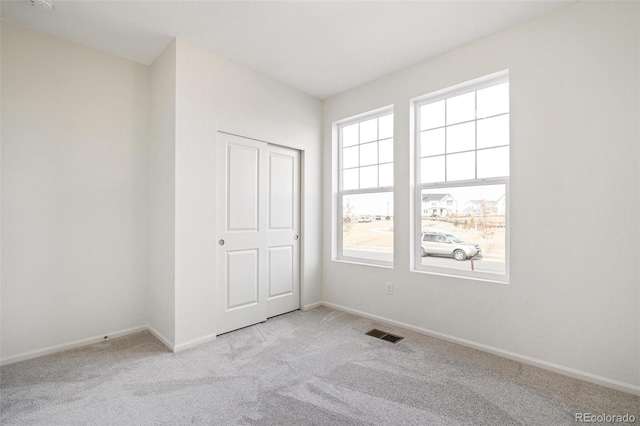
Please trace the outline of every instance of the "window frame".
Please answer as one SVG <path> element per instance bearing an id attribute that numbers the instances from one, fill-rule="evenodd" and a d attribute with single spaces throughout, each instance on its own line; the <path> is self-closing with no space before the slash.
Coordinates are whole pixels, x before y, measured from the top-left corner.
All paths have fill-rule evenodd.
<path id="1" fill-rule="evenodd" d="M 475 134 L 475 149 L 467 152 L 474 152 L 475 179 L 446 181 L 447 176 L 445 171 L 445 181 L 422 183 L 421 174 L 421 121 L 420 107 L 432 103 L 462 95 L 505 83 L 510 83 L 509 74 L 507 70 L 444 89 L 427 95 L 414 98 L 411 102 L 412 106 L 413 134 L 413 192 L 414 208 L 412 209 L 413 225 L 411 242 L 413 255 L 412 270 L 416 272 L 476 280 L 508 284 L 510 277 L 510 193 L 511 137 L 509 137 L 509 154 L 508 158 L 509 174 L 501 177 L 477 178 L 478 164 L 477 152 L 487 149 L 503 147 L 501 146 L 477 149 L 477 130 Z M 469 271 L 439 266 L 422 265 L 422 257 L 420 252 L 422 236 L 422 191 L 427 190 L 445 190 L 446 188 L 482 186 L 501 184 L 505 185 L 504 201 L 505 205 L 505 275 L 487 272 Z M 508 113 L 511 123 L 511 104 Z M 478 116 L 473 119 L 477 128 Z M 502 114 L 489 117 L 484 117 L 481 119 L 492 118 Z M 446 151 L 445 153 L 445 168 L 446 166 Z M 445 130 L 447 125 L 445 121 Z"/>
<path id="2" fill-rule="evenodd" d="M 391 163 L 394 167 L 394 185 L 390 186 L 343 190 L 343 129 L 351 125 L 386 116 L 391 114 L 393 121 L 395 119 L 393 106 L 388 106 L 370 112 L 362 114 L 343 120 L 334 123 L 337 131 L 337 209 L 336 221 L 337 223 L 336 234 L 336 255 L 334 260 L 363 264 L 377 266 L 390 267 L 394 267 L 394 260 L 389 261 L 377 260 L 359 257 L 347 256 L 343 255 L 343 244 L 344 240 L 343 231 L 343 221 L 344 207 L 343 202 L 344 196 L 363 194 L 388 193 L 394 195 L 395 181 L 395 154 Z M 395 121 L 393 122 L 393 128 L 392 137 L 394 150 L 395 152 Z M 379 182 L 379 170 L 378 172 L 378 184 Z M 381 141 L 377 138 L 375 142 Z M 382 163 L 377 162 L 378 166 Z"/>

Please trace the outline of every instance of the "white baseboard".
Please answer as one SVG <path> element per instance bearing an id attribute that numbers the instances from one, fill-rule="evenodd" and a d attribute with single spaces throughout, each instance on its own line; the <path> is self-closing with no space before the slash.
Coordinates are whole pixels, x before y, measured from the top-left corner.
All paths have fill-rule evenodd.
<path id="1" fill-rule="evenodd" d="M 572 368 L 523 355 L 486 345 L 419 327 L 402 322 L 335 304 L 327 302 L 322 302 L 318 304 L 331 308 L 360 316 L 383 323 L 399 327 L 425 335 L 476 349 L 505 358 L 520 362 L 554 372 L 563 375 L 617 390 L 640 396 L 640 387 L 629 383 L 619 381 Z"/>
<path id="2" fill-rule="evenodd" d="M 138 326 L 118 331 L 102 334 L 95 336 L 66 343 L 51 346 L 18 354 L 0 358 L 0 365 L 7 365 L 59 352 L 77 348 L 105 341 L 105 335 L 108 341 L 115 338 L 121 337 L 142 331 L 148 330 L 148 326 Z"/>
<path id="3" fill-rule="evenodd" d="M 144 327 L 157 339 L 172 352 L 175 352 L 174 349 L 175 346 L 173 342 L 153 327 L 148 325 L 148 326 Z"/>
<path id="4" fill-rule="evenodd" d="M 305 305 L 301 308 L 301 311 L 305 312 L 316 308 L 324 305 L 323 302 L 316 302 L 311 304 Z"/>
<path id="5" fill-rule="evenodd" d="M 67 343 L 52 346 L 6 357 L 0 358 L 0 366 L 7 365 L 51 354 L 81 347 L 105 341 L 105 336 L 110 340 L 143 331 L 148 331 L 165 346 L 172 352 L 179 352 L 217 339 L 215 334 L 206 336 L 176 345 L 169 339 L 152 326 L 146 325 L 144 326 L 139 326 L 100 335 Z"/>
<path id="6" fill-rule="evenodd" d="M 174 346 L 173 351 L 176 352 L 180 352 L 194 347 L 203 344 L 208 343 L 216 339 L 216 334 L 210 334 L 210 335 L 188 341 Z"/>

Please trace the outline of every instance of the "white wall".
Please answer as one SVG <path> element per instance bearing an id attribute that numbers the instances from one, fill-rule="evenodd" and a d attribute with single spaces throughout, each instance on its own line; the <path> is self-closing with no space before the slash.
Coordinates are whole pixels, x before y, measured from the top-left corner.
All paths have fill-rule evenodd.
<path id="1" fill-rule="evenodd" d="M 6 21 L 2 23 L 2 197 L 2 358 L 146 324 L 148 205 L 147 146 L 148 68 L 137 64 L 57 39 Z"/>
<path id="2" fill-rule="evenodd" d="M 168 346 L 173 348 L 175 341 L 175 204 L 175 189 L 176 81 L 176 42 L 169 45 L 150 67 L 149 126 L 149 251 L 149 281 L 148 285 L 149 323 L 155 333 Z"/>
<path id="3" fill-rule="evenodd" d="M 213 69 L 198 59 L 199 51 L 195 51 L 187 44 L 177 39 L 176 100 L 176 171 L 175 175 L 176 197 L 176 219 L 175 223 L 176 245 L 176 338 L 178 348 L 211 338 L 216 333 L 215 290 L 215 163 L 215 105 L 217 101 L 211 94 L 212 85 L 220 83 L 212 79 Z"/>
<path id="4" fill-rule="evenodd" d="M 2 218 L 1 214 L 2 210 L 2 195 L 1 186 L 2 178 L 1 167 L 0 168 L 0 334 L 2 330 L 2 305 L 1 301 L 2 289 L 2 245 L 1 241 L 2 229 Z M 1 92 L 2 70 L 2 18 L 1 7 L 0 9 L 0 90 Z M 0 166 L 1 166 L 2 140 L 2 97 L 0 93 Z M 3 343 L 0 337 L 0 358 L 1 360 L 2 349 Z"/>
<path id="5" fill-rule="evenodd" d="M 631 2 L 580 2 L 520 26 L 500 33 L 330 99 L 324 102 L 324 229 L 331 229 L 335 203 L 331 160 L 332 154 L 331 124 L 337 120 L 390 104 L 395 105 L 395 268 L 388 269 L 331 261 L 331 233 L 324 234 L 324 300 L 336 305 L 382 317 L 489 348 L 578 371 L 617 384 L 640 387 L 640 367 L 639 186 L 639 4 Z M 511 284 L 505 285 L 410 272 L 410 168 L 409 99 L 504 69 L 511 70 Z M 384 295 L 384 281 L 394 282 L 394 296 Z"/>
<path id="6" fill-rule="evenodd" d="M 304 211 L 303 246 L 303 306 L 321 301 L 321 219 L 321 102 L 314 98 L 183 41 L 177 40 L 176 160 L 176 345 L 183 347 L 214 335 L 216 331 L 215 316 L 215 195 L 216 131 L 220 130 L 304 150 L 304 178 L 305 192 L 303 198 Z"/>
<path id="7" fill-rule="evenodd" d="M 4 362 L 86 342 L 97 336 L 148 326 L 168 347 L 180 350 L 215 336 L 215 136 L 218 129 L 301 149 L 305 152 L 303 305 L 319 302 L 321 298 L 321 208 L 321 101 L 181 41 L 172 42 L 151 67 L 141 66 L 8 23 L 2 23 L 2 97 L 5 126 L 2 130 L 2 224 L 2 356 Z"/>

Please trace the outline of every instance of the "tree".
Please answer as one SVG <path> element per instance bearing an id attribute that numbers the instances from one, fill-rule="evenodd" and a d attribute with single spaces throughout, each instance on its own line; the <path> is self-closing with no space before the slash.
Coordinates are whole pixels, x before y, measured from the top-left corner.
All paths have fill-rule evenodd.
<path id="1" fill-rule="evenodd" d="M 480 206 L 480 214 L 478 224 L 478 229 L 484 242 L 492 238 L 494 234 L 492 223 L 490 219 L 492 212 L 491 208 L 487 202 L 483 201 Z"/>
<path id="2" fill-rule="evenodd" d="M 349 199 L 343 208 L 343 230 L 344 234 L 348 234 L 352 227 L 355 222 L 355 218 L 353 214 L 353 210 Z"/>

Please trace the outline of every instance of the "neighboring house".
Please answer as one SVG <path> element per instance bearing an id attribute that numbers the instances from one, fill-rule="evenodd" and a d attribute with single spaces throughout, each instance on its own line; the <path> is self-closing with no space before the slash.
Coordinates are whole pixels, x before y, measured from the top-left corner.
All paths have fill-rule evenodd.
<path id="1" fill-rule="evenodd" d="M 445 216 L 457 212 L 457 201 L 449 194 L 422 194 L 422 216 Z"/>
<path id="2" fill-rule="evenodd" d="M 484 208 L 488 214 L 496 214 L 499 212 L 498 201 L 488 200 L 471 200 L 465 203 L 463 213 L 474 216 L 481 216 Z M 504 200 L 503 202 L 503 210 L 504 208 Z"/>

